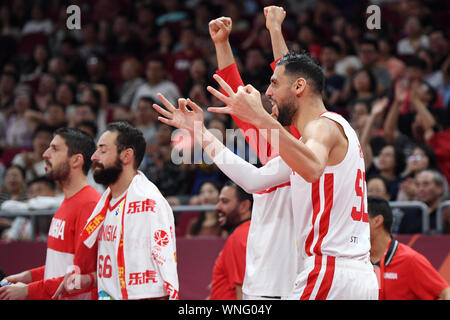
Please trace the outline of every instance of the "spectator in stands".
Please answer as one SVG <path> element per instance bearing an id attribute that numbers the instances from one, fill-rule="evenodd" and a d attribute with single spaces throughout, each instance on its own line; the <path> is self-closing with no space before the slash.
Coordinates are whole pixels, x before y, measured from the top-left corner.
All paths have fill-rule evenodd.
<path id="1" fill-rule="evenodd" d="M 11 10 L 10 6 L 8 4 L 4 3 L 0 8 L 0 34 L 3 36 L 10 36 L 14 38 L 15 39 L 19 39 L 21 36 L 21 30 L 18 25 L 17 21 Z"/>
<path id="2" fill-rule="evenodd" d="M 67 125 L 67 120 L 65 110 L 63 106 L 59 104 L 55 103 L 51 103 L 47 108 L 43 115 L 44 117 L 43 121 L 44 120 L 43 124 L 47 125 L 54 129 L 55 130 L 58 128 L 63 127 Z"/>
<path id="3" fill-rule="evenodd" d="M 347 105 L 347 111 L 352 112 L 356 102 L 362 102 L 370 106 L 374 101 L 377 97 L 376 94 L 377 82 L 375 77 L 372 71 L 368 68 L 362 68 L 356 72 L 354 76 L 351 81 L 351 93 Z"/>
<path id="4" fill-rule="evenodd" d="M 393 83 L 394 83 L 403 76 L 406 67 L 404 62 L 400 59 L 394 55 L 393 49 L 392 40 L 386 37 L 382 37 L 378 39 L 379 55 L 378 59 L 377 64 L 383 67 L 389 71 Z"/>
<path id="5" fill-rule="evenodd" d="M 21 81 L 31 81 L 36 79 L 40 77 L 43 73 L 47 72 L 49 56 L 49 50 L 47 46 L 43 44 L 37 44 L 34 49 L 33 55 L 28 63 L 25 68 L 21 77 Z"/>
<path id="6" fill-rule="evenodd" d="M 130 58 L 125 60 L 124 60 L 121 66 L 121 76 L 123 81 L 119 89 L 119 104 L 126 108 L 130 108 L 137 88 L 145 82 L 141 75 L 142 71 L 140 62 L 135 58 Z"/>
<path id="7" fill-rule="evenodd" d="M 0 110 L 6 118 L 12 110 L 14 105 L 15 95 L 15 90 L 19 79 L 16 73 L 8 72 L 3 72 L 1 76 L 0 83 Z"/>
<path id="8" fill-rule="evenodd" d="M 449 48 L 448 37 L 444 29 L 436 28 L 431 31 L 429 35 L 430 43 L 429 48 L 433 55 L 433 70 L 440 70 L 446 59 L 448 60 Z"/>
<path id="9" fill-rule="evenodd" d="M 137 108 L 138 102 L 142 96 L 150 96 L 156 100 L 158 99 L 156 95 L 158 92 L 163 94 L 171 103 L 176 104 L 177 100 L 180 96 L 180 92 L 176 85 L 171 81 L 166 79 L 165 62 L 161 59 L 156 58 L 152 58 L 147 62 L 146 72 L 146 76 L 147 82 L 138 87 L 134 96 L 131 108 L 134 112 Z"/>
<path id="10" fill-rule="evenodd" d="M 381 150 L 376 162 L 367 171 L 367 176 L 368 178 L 375 174 L 378 174 L 385 178 L 388 181 L 391 194 L 390 200 L 395 200 L 397 196 L 399 185 L 403 180 L 401 177 L 401 173 L 402 173 L 405 167 L 405 157 L 402 150 L 395 145 L 391 144 L 386 144 Z"/>
<path id="11" fill-rule="evenodd" d="M 220 226 L 227 231 L 229 235 L 225 243 L 223 248 L 215 262 L 213 270 L 211 285 L 210 300 L 242 300 L 242 285 L 244 280 L 247 242 L 247 237 L 249 231 L 253 199 L 252 195 L 247 193 L 238 186 L 233 183 L 228 183 L 221 190 L 216 208 L 219 215 Z"/>
<path id="12" fill-rule="evenodd" d="M 140 57 L 141 47 L 138 39 L 130 27 L 129 22 L 127 17 L 120 14 L 114 18 L 113 29 L 114 35 L 111 46 L 111 54 L 131 54 Z"/>
<path id="13" fill-rule="evenodd" d="M 169 26 L 164 26 L 158 29 L 157 42 L 157 46 L 155 52 L 155 56 L 158 56 L 162 58 L 166 61 L 168 61 L 172 53 L 175 46 L 176 39 L 176 35 L 175 34 Z"/>
<path id="14" fill-rule="evenodd" d="M 197 86 L 205 88 L 212 83 L 210 76 L 210 69 L 209 65 L 205 59 L 201 58 L 197 58 L 192 61 L 190 66 L 189 73 L 189 77 L 186 83 L 182 92 L 184 96 L 188 96 L 192 98 L 189 94 L 195 85 Z"/>
<path id="15" fill-rule="evenodd" d="M 142 52 L 150 51 L 154 49 L 153 47 L 157 41 L 157 37 L 158 29 L 156 25 L 156 13 L 151 6 L 141 3 L 137 3 L 135 8 L 136 22 L 134 26 L 134 32 L 140 42 Z"/>
<path id="16" fill-rule="evenodd" d="M 13 211 L 18 210 L 42 210 L 58 208 L 62 202 L 64 198 L 63 194 L 59 192 L 55 182 L 44 177 L 39 177 L 28 182 L 27 187 L 27 201 L 8 200 L 4 201 L 1 206 L 1 210 Z M 8 241 L 15 240 L 30 240 L 33 232 L 30 220 L 29 218 L 21 217 L 16 217 L 13 222 L 11 228 L 4 231 L 2 238 Z M 37 225 L 34 230 L 37 231 L 39 239 L 46 241 L 52 216 L 44 216 L 36 219 Z"/>
<path id="17" fill-rule="evenodd" d="M 65 59 L 62 55 L 58 54 L 53 56 L 52 56 L 48 64 L 48 72 L 54 75 L 58 80 L 59 81 L 63 79 L 68 73 L 68 67 L 67 63 Z"/>
<path id="18" fill-rule="evenodd" d="M 87 23 L 83 24 L 83 28 L 81 30 L 82 33 L 81 38 L 81 44 L 78 48 L 78 54 L 83 60 L 87 60 L 88 57 L 98 52 L 102 54 L 106 53 L 105 47 L 99 43 L 98 34 L 99 30 L 98 21 L 88 21 Z"/>
<path id="19" fill-rule="evenodd" d="M 336 64 L 338 60 L 340 52 L 340 47 L 338 43 L 330 41 L 322 45 L 321 52 L 320 60 L 322 65 L 324 69 L 325 79 L 325 88 L 323 97 L 325 105 L 332 110 L 338 111 L 337 107 L 340 101 L 342 91 L 346 82 L 346 78 L 343 76 L 336 73 Z"/>
<path id="20" fill-rule="evenodd" d="M 68 115 L 70 115 L 71 109 L 73 109 L 76 102 L 76 89 L 71 83 L 67 82 L 61 82 L 57 87 L 55 93 L 55 97 L 54 101 L 64 106 Z"/>
<path id="21" fill-rule="evenodd" d="M 1 138 L 1 142 L 3 146 L 26 149 L 31 147 L 31 138 L 34 128 L 32 127 L 33 123 L 25 116 L 27 111 L 33 108 L 34 101 L 30 92 L 22 91 L 15 97 L 14 104 L 14 112 L 7 117 Z"/>
<path id="22" fill-rule="evenodd" d="M 363 67 L 370 69 L 374 76 L 376 80 L 377 85 L 375 93 L 378 95 L 384 95 L 388 93 L 392 87 L 392 79 L 388 70 L 381 66 L 377 65 L 379 57 L 379 49 L 377 41 L 369 39 L 362 39 L 358 46 L 358 56 L 361 62 Z"/>
<path id="23" fill-rule="evenodd" d="M 336 63 L 336 73 L 343 76 L 348 77 L 352 76 L 356 71 L 362 67 L 361 61 L 359 59 L 351 49 L 351 44 L 349 44 L 347 39 L 341 35 L 337 34 L 332 37 L 332 41 L 338 43 L 340 47 L 340 52 L 338 60 Z"/>
<path id="24" fill-rule="evenodd" d="M 25 171 L 22 167 L 15 165 L 11 165 L 5 170 L 4 179 L 4 184 L 0 188 L 0 205 L 7 200 L 12 200 L 23 201 L 27 199 L 25 184 Z M 7 228 L 11 226 L 13 219 L 4 218 L 0 217 L 0 235 Z"/>
<path id="25" fill-rule="evenodd" d="M 251 84 L 259 91 L 263 92 L 267 89 L 267 85 L 270 81 L 270 78 L 273 72 L 267 62 L 261 49 L 257 47 L 251 47 L 246 50 L 245 59 L 244 69 L 242 73 L 242 79 L 245 84 Z"/>
<path id="26" fill-rule="evenodd" d="M 368 196 L 368 208 L 371 246 L 370 255 L 371 262 L 375 265 L 378 275 L 380 289 L 379 294 L 379 300 L 432 300 L 439 299 L 450 300 L 450 288 L 447 282 L 433 267 L 429 261 L 422 255 L 406 245 L 401 243 L 392 236 L 391 227 L 393 219 L 392 212 L 388 202 L 383 198 L 372 196 Z"/>
<path id="27" fill-rule="evenodd" d="M 428 206 L 428 210 L 431 230 L 436 230 L 436 215 L 437 209 L 441 202 L 448 198 L 448 184 L 444 176 L 439 172 L 435 170 L 426 169 L 418 173 L 415 178 L 416 200 L 424 202 Z M 403 218 L 402 222 L 403 230 L 409 230 L 402 233 L 413 233 L 420 232 L 422 223 L 421 222 L 421 216 L 416 216 L 408 215 Z M 444 208 L 443 217 L 443 222 L 447 232 L 450 230 L 446 229 L 450 226 L 450 208 Z"/>
<path id="28" fill-rule="evenodd" d="M 434 152 L 430 147 L 424 145 L 422 146 L 418 146 L 414 148 L 412 153 L 407 159 L 407 163 L 406 168 L 402 174 L 405 179 L 399 186 L 399 190 L 396 201 L 405 201 L 414 200 L 416 196 L 416 191 L 414 177 L 421 171 L 426 169 L 439 170 Z"/>
<path id="29" fill-rule="evenodd" d="M 27 22 L 23 27 L 22 31 L 22 35 L 25 35 L 35 33 L 43 33 L 49 35 L 52 31 L 53 26 L 52 21 L 45 16 L 45 8 L 39 0 L 38 2 L 34 2 L 33 6 L 31 10 L 31 17 L 32 19 Z"/>
<path id="30" fill-rule="evenodd" d="M 156 144 L 156 139 L 157 125 L 158 123 L 157 119 L 158 115 L 157 112 L 153 109 L 152 104 L 156 103 L 154 99 L 148 96 L 143 96 L 139 101 L 137 109 L 134 114 L 135 123 L 136 127 L 143 132 L 143 135 L 147 143 L 154 145 Z"/>
<path id="31" fill-rule="evenodd" d="M 429 48 L 429 39 L 427 35 L 423 33 L 423 27 L 420 20 L 418 16 L 409 16 L 405 22 L 404 29 L 406 36 L 398 41 L 397 46 L 397 55 L 411 55 L 415 54 L 420 47 Z"/>
<path id="32" fill-rule="evenodd" d="M 222 236 L 225 234 L 222 230 L 219 221 L 219 217 L 217 211 L 202 211 L 198 217 L 199 218 L 194 219 L 188 224 L 186 237 L 197 237 L 201 236 L 208 237 L 212 236 L 215 237 Z M 215 182 L 211 181 L 206 181 L 201 184 L 199 193 L 198 197 L 199 205 L 217 205 L 219 201 L 219 194 L 220 190 L 218 186 Z"/>
<path id="33" fill-rule="evenodd" d="M 37 109 L 42 112 L 46 110 L 48 105 L 53 101 L 53 94 L 57 87 L 57 81 L 56 77 L 52 74 L 48 73 L 43 73 L 40 77 L 39 85 L 38 86 L 37 91 L 34 96 L 36 103 Z"/>
<path id="34" fill-rule="evenodd" d="M 43 154 L 48 147 L 50 143 L 53 138 L 53 129 L 47 126 L 42 125 L 35 128 L 33 133 L 32 140 L 32 151 L 26 151 L 16 155 L 12 160 L 12 164 L 20 166 L 26 170 L 25 180 L 28 182 L 34 179 L 45 175 L 45 161 L 43 158 Z"/>
<path id="35" fill-rule="evenodd" d="M 108 101 L 112 102 L 116 102 L 116 96 L 113 83 L 111 79 L 107 76 L 106 71 L 106 59 L 103 55 L 99 54 L 92 54 L 87 60 L 87 71 L 88 73 L 87 82 L 91 84 L 100 84 L 104 85 L 107 89 L 107 93 Z"/>
<path id="36" fill-rule="evenodd" d="M 193 27 L 189 25 L 182 28 L 180 35 L 180 40 L 175 46 L 174 50 L 175 52 L 171 55 L 170 60 L 169 70 L 171 74 L 171 78 L 176 85 L 177 85 L 179 90 L 185 87 L 189 79 L 190 72 L 190 68 L 193 61 L 198 58 L 203 58 L 203 53 L 201 49 L 197 46 L 197 36 Z"/>

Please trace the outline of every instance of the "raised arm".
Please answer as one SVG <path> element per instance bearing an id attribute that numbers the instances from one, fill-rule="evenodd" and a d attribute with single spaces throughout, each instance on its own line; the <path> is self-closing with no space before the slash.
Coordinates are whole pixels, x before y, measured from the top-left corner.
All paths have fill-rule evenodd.
<path id="1" fill-rule="evenodd" d="M 268 30 L 270 35 L 274 60 L 276 61 L 289 52 L 288 48 L 284 39 L 282 32 L 282 24 L 286 16 L 286 11 L 282 7 L 274 6 L 269 6 L 264 8 L 264 13 L 266 20 L 266 27 Z"/>
<path id="2" fill-rule="evenodd" d="M 394 143 L 397 139 L 398 133 L 398 119 L 400 114 L 400 110 L 406 98 L 407 90 L 404 84 L 398 81 L 395 86 L 395 90 L 394 99 L 387 114 L 386 119 L 384 123 L 384 131 L 386 140 L 390 143 Z"/>
<path id="3" fill-rule="evenodd" d="M 205 152 L 229 178 L 239 185 L 249 193 L 255 193 L 288 182 L 291 171 L 289 167 L 278 157 L 271 160 L 265 166 L 258 168 L 244 160 L 223 145 L 203 124 L 203 110 L 197 105 L 189 99 L 179 99 L 179 108 L 176 108 L 163 96 L 159 93 L 158 96 L 166 108 L 165 110 L 156 104 L 152 106 L 163 116 L 158 118 L 162 122 L 180 129 L 187 130 L 194 139 L 201 145 Z M 190 107 L 192 111 L 188 110 L 186 106 Z"/>

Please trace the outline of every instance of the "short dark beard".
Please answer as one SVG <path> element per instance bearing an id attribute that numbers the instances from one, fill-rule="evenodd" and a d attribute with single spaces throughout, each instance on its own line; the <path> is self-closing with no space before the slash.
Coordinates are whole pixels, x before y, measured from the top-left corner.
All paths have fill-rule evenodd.
<path id="1" fill-rule="evenodd" d="M 119 178 L 119 177 L 123 170 L 122 164 L 118 156 L 114 165 L 110 167 L 106 168 L 101 164 L 95 161 L 92 166 L 93 170 L 93 175 L 95 182 L 101 184 L 106 187 L 116 182 Z M 98 169 L 94 169 L 97 167 Z"/>
<path id="2" fill-rule="evenodd" d="M 56 167 L 52 169 L 52 164 L 48 161 L 46 161 L 48 165 L 50 165 L 51 170 L 47 172 L 46 173 L 46 177 L 50 180 L 62 182 L 67 180 L 70 174 L 70 169 L 69 162 L 67 161 L 62 163 Z"/>
<path id="3" fill-rule="evenodd" d="M 288 126 L 292 124 L 294 116 L 296 112 L 296 109 L 293 103 L 286 103 L 278 106 L 279 113 L 277 119 L 279 123 L 283 126 Z"/>

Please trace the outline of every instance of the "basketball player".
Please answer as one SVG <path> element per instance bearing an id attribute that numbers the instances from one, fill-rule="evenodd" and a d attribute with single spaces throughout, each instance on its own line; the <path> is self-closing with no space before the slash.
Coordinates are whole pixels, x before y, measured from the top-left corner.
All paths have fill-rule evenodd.
<path id="1" fill-rule="evenodd" d="M 326 111 L 321 95 L 324 84 L 324 75 L 319 65 L 306 53 L 289 53 L 278 61 L 266 94 L 279 111 L 278 122 L 264 111 L 261 101 L 260 93 L 250 85 L 240 87 L 236 94 L 219 75 L 213 75 L 227 95 L 223 94 L 210 86 L 207 90 L 227 105 L 222 108 L 207 108 L 213 112 L 231 114 L 256 126 L 271 141 L 271 135 L 278 136 L 280 156 L 292 170 L 290 177 L 293 209 L 303 249 L 304 262 L 302 270 L 296 280 L 294 290 L 290 298 L 297 299 L 378 299 L 378 284 L 369 259 L 370 241 L 367 207 L 364 160 L 360 145 L 356 134 L 347 121 L 340 115 Z M 282 127 L 292 123 L 302 134 L 302 142 L 296 139 Z"/>
<path id="2" fill-rule="evenodd" d="M 96 150 L 92 156 L 94 180 L 108 187 L 93 212 L 82 234 L 83 245 L 90 248 L 98 241 L 98 248 L 96 280 L 98 288 L 98 298 L 103 300 L 132 299 L 178 299 L 178 283 L 174 221 L 172 209 L 154 184 L 147 179 L 144 174 L 137 170 L 144 156 L 146 144 L 141 131 L 125 122 L 116 122 L 108 125 L 106 130 L 99 139 Z M 91 275 L 82 274 L 79 289 L 72 285 L 77 276 L 66 275 L 65 281 L 59 286 L 55 299 L 62 293 L 76 291 L 90 282 L 83 280 Z"/>
<path id="3" fill-rule="evenodd" d="M 55 292 L 69 268 L 76 264 L 73 258 L 77 255 L 80 241 L 80 235 L 88 219 L 100 198 L 100 194 L 92 187 L 88 185 L 87 176 L 91 163 L 91 157 L 95 149 L 95 144 L 92 138 L 81 130 L 70 128 L 61 128 L 56 131 L 48 149 L 43 154 L 46 164 L 46 176 L 50 179 L 60 182 L 64 196 L 64 200 L 54 215 L 49 229 L 46 261 L 44 266 L 6 277 L 6 279 L 15 284 L 0 288 L 0 299 L 17 300 L 15 299 L 49 300 Z M 88 264 L 83 265 L 84 272 L 95 271 L 96 249 L 86 251 Z M 63 297 L 69 299 L 96 299 L 96 294 L 88 289 L 71 296 Z"/>
<path id="4" fill-rule="evenodd" d="M 256 190 L 253 194 L 254 201 L 252 213 L 252 217 L 247 245 L 245 276 L 242 290 L 244 299 L 279 299 L 286 296 L 291 292 L 297 271 L 296 245 L 292 214 L 290 184 L 288 176 L 283 183 L 268 189 Z M 229 42 L 229 35 L 232 29 L 232 22 L 230 18 L 222 17 L 209 22 L 210 34 L 216 49 L 219 70 L 217 74 L 224 78 L 234 91 L 243 83 L 238 71 Z M 283 54 L 288 52 L 281 30 L 281 26 L 286 14 L 283 8 L 274 6 L 264 8 L 266 24 L 271 36 L 274 59 L 278 60 Z M 232 117 L 246 138 L 251 148 L 257 155 L 263 165 L 276 156 L 275 150 L 267 143 L 261 135 L 251 136 L 252 132 L 257 132 L 254 126 L 234 117 Z M 283 247 L 289 254 L 287 260 L 281 260 L 276 253 L 278 247 Z M 229 168 L 233 171 L 236 168 L 222 167 L 222 163 L 216 163 L 225 174 L 233 177 L 233 172 L 228 172 Z M 249 187 L 247 179 L 233 179 L 240 181 L 239 185 L 245 189 Z M 231 149 L 226 151 L 232 153 Z M 275 223 L 278 227 L 274 227 Z"/>

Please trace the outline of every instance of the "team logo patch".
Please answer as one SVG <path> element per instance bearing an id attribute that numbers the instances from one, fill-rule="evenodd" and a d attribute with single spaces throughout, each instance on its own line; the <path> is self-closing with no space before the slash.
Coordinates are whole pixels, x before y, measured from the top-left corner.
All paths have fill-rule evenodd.
<path id="1" fill-rule="evenodd" d="M 159 230 L 155 232 L 154 237 L 156 244 L 162 247 L 166 246 L 169 242 L 169 237 L 167 233 L 163 230 Z"/>

